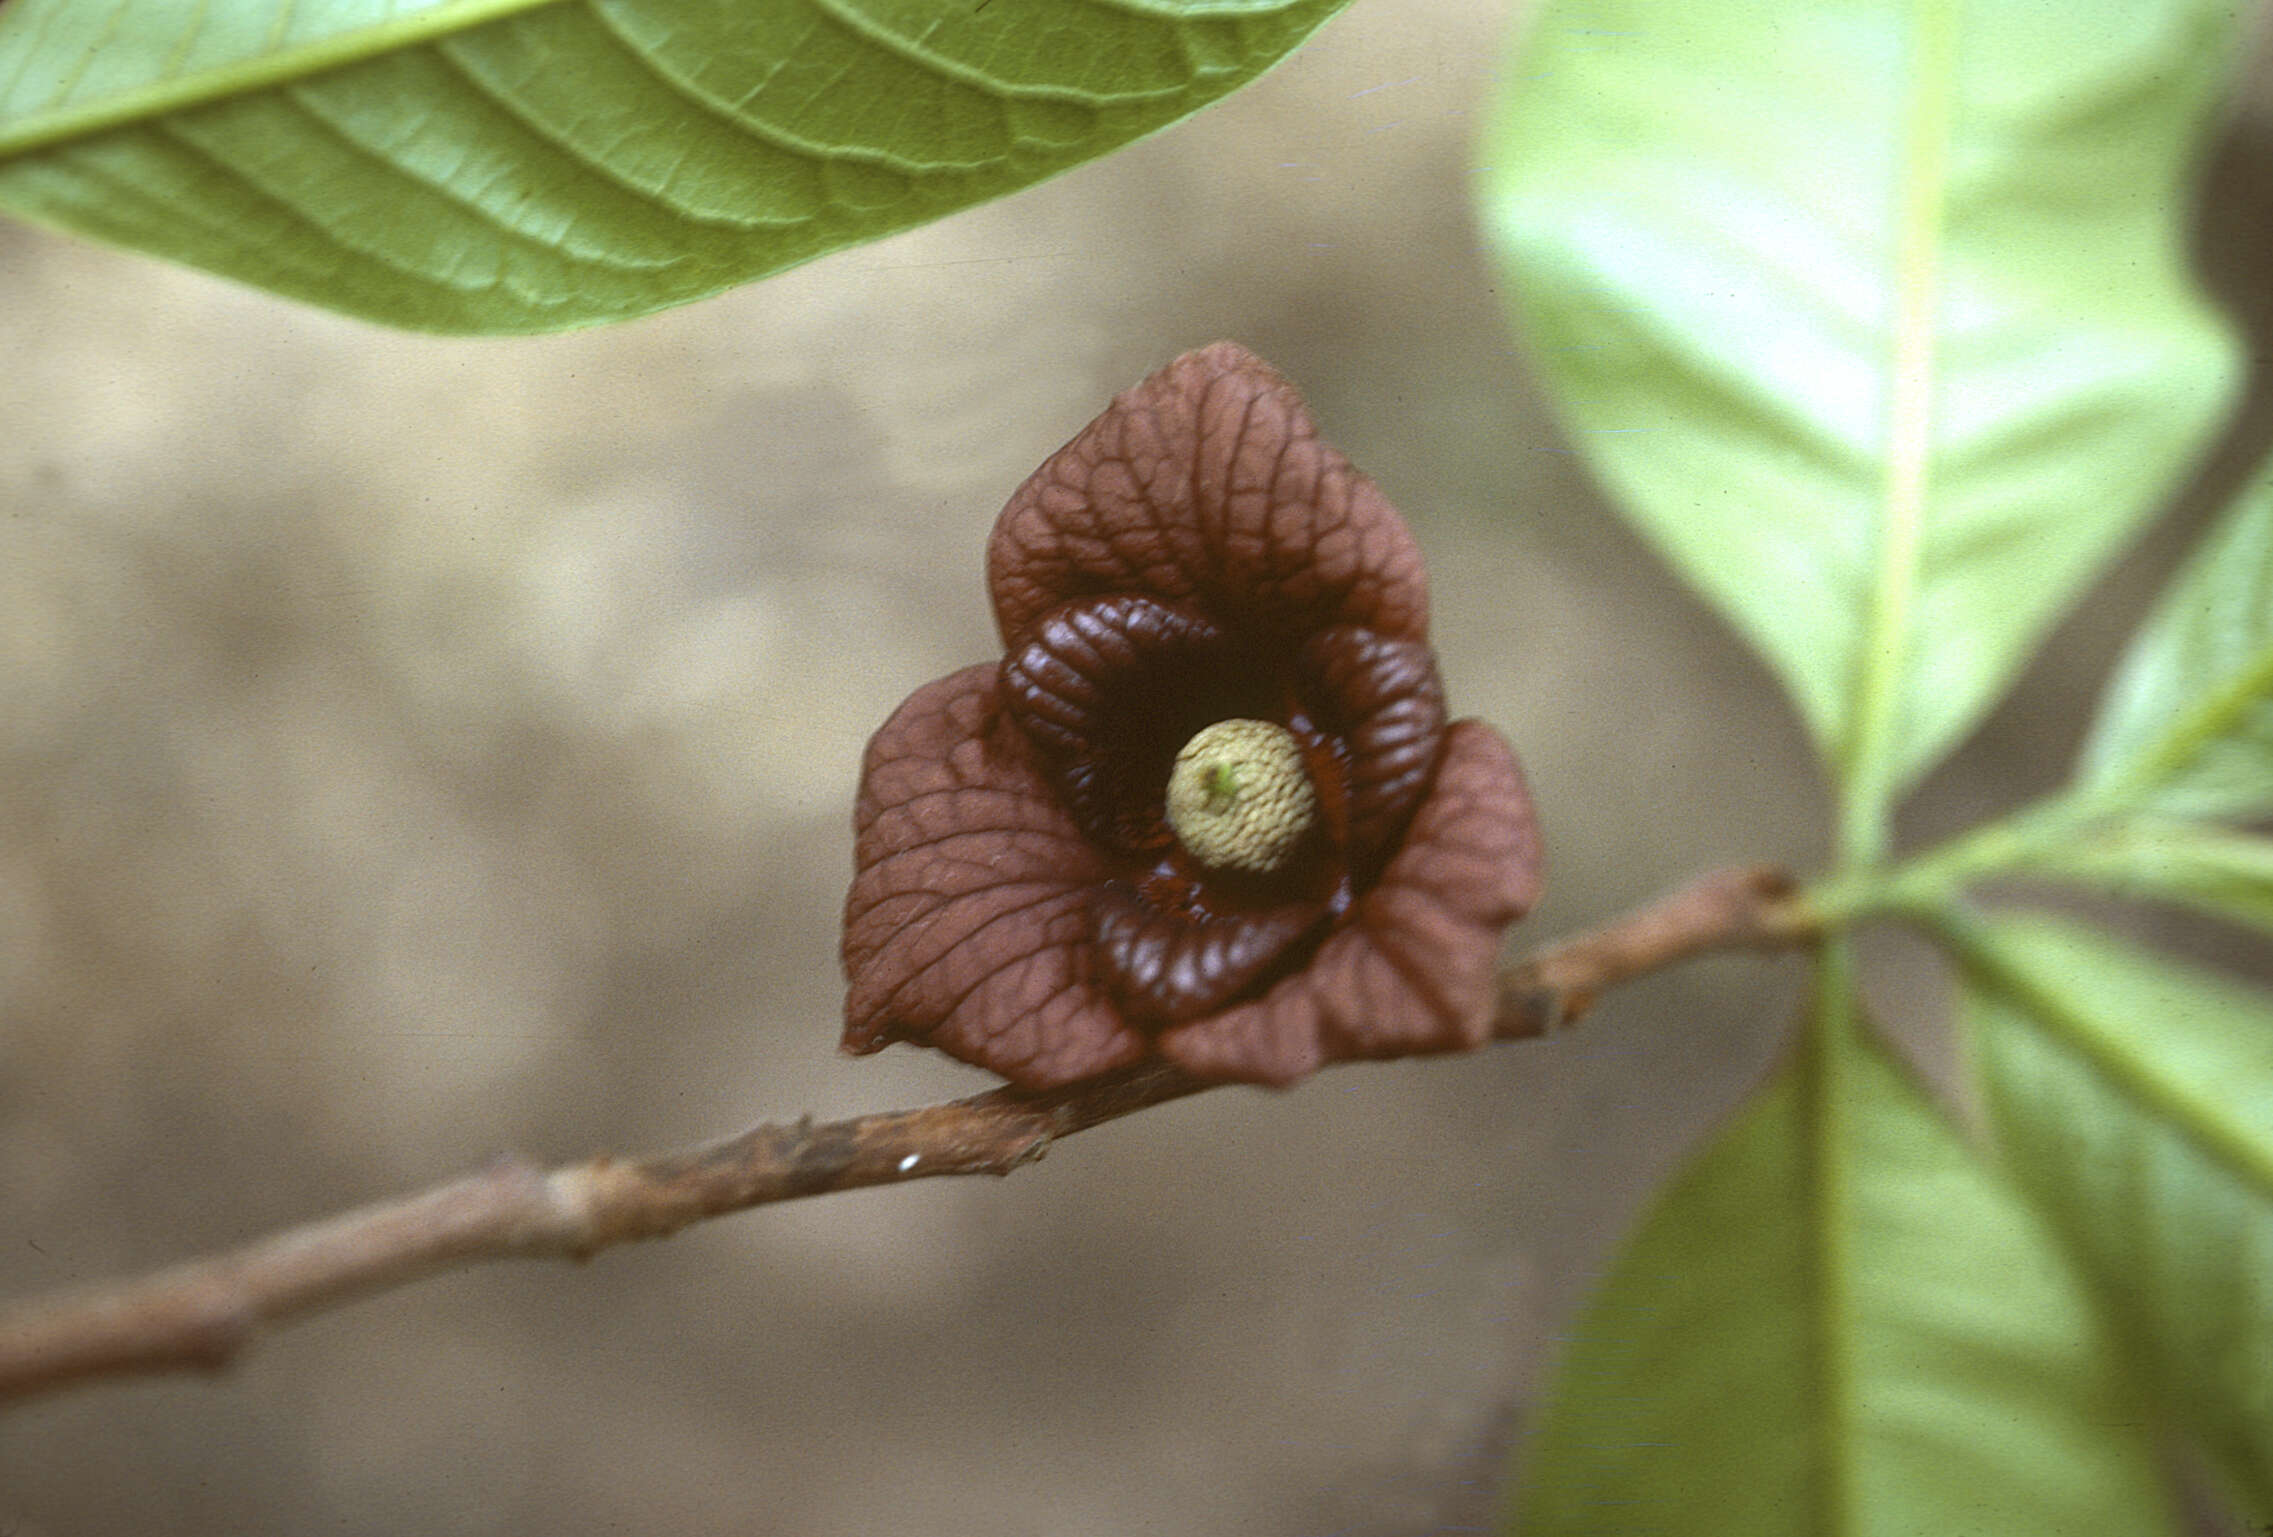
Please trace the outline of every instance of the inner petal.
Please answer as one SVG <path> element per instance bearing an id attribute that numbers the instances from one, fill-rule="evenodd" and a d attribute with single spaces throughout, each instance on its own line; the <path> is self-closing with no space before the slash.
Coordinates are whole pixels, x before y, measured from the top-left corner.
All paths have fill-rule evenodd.
<path id="1" fill-rule="evenodd" d="M 1322 727 L 1341 738 L 1348 752 L 1346 774 L 1350 860 L 1354 876 L 1369 879 L 1395 850 L 1433 777 L 1446 725 L 1446 707 L 1433 653 L 1425 643 L 1391 638 L 1357 626 L 1339 626 L 1319 632 L 1305 645 L 1300 664 Z"/>
<path id="2" fill-rule="evenodd" d="M 1161 808 L 1173 755 L 1199 726 L 1228 714 L 1252 714 L 1274 668 L 1254 666 L 1215 625 L 1194 612 L 1147 597 L 1120 595 L 1084 599 L 1058 607 L 1036 623 L 1031 640 L 1003 662 L 1002 681 L 1011 715 L 1037 749 L 1074 818 L 1095 841 L 1126 853 L 1156 850 L 1169 839 Z"/>
<path id="3" fill-rule="evenodd" d="M 1324 902 L 1296 902 L 1253 911 L 1217 915 L 1162 912 L 1127 887 L 1107 884 L 1095 896 L 1096 952 L 1103 980 L 1132 1017 L 1172 1024 L 1212 1014 L 1276 976 L 1282 964 L 1323 921 L 1329 910 Z"/>

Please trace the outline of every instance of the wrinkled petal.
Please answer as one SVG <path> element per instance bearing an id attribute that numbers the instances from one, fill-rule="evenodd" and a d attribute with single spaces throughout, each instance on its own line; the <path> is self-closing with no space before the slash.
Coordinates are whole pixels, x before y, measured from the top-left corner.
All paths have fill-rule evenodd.
<path id="1" fill-rule="evenodd" d="M 1098 969 L 1124 1005 L 1159 1022 L 1187 1020 L 1213 1010 L 1254 985 L 1329 915 L 1324 901 L 1284 903 L 1257 911 L 1205 917 L 1158 912 L 1125 887 L 1109 886 L 1100 891 L 1096 911 Z"/>
<path id="2" fill-rule="evenodd" d="M 1001 671 L 1005 702 L 1085 834 L 1129 853 L 1145 842 L 1145 827 L 1125 821 L 1131 808 L 1149 807 L 1153 825 L 1174 752 L 1203 719 L 1187 720 L 1182 715 L 1200 703 L 1200 679 L 1233 671 L 1220 630 L 1195 614 L 1142 597 L 1117 596 L 1061 606 L 1041 618 L 1029 642 L 1006 660 Z"/>
<path id="3" fill-rule="evenodd" d="M 1375 887 L 1362 896 L 1350 923 L 1327 939 L 1307 967 L 1274 985 L 1261 999 L 1162 1033 L 1162 1054 L 1198 1077 L 1290 1084 L 1331 1058 L 1396 1056 L 1473 1048 L 1488 1040 L 1496 998 L 1496 971 L 1502 931 L 1536 902 L 1543 875 L 1542 845 L 1527 788 L 1513 752 L 1496 732 L 1477 721 L 1460 721 L 1447 728 L 1438 771 L 1402 846 Z"/>
<path id="4" fill-rule="evenodd" d="M 865 1053 L 899 1039 L 921 1040 L 1027 1087 L 1046 1087 L 1092 1076 L 1145 1056 L 1149 1045 L 1100 992 L 1092 977 L 1089 902 L 1105 866 L 1036 772 L 1028 745 L 1001 707 L 995 665 L 967 668 L 917 691 L 869 742 L 855 815 L 857 872 L 847 900 L 842 953 L 849 981 L 844 1046 Z"/>
<path id="5" fill-rule="evenodd" d="M 1108 699 L 1164 666 L 1215 653 L 1223 646 L 1222 632 L 1198 615 L 1139 596 L 1119 595 L 1065 606 L 1043 617 L 1029 642 L 1004 662 L 1004 679 L 1010 707 L 1031 740 L 1068 757 L 1090 756 L 1105 749 L 1106 722 L 1099 717 Z"/>
<path id="6" fill-rule="evenodd" d="M 1474 721 L 1449 725 L 1426 633 L 1426 575 L 1409 531 L 1374 486 L 1322 441 L 1293 387 L 1250 353 L 1227 342 L 1183 356 L 1122 396 L 1032 476 L 1006 506 L 989 547 L 989 586 L 1008 656 L 921 689 L 871 741 L 857 813 L 857 869 L 845 920 L 848 1049 L 919 1039 L 1032 1088 L 1081 1081 L 1159 1052 L 1202 1078 L 1290 1084 L 1328 1060 L 1470 1048 L 1489 1038 L 1501 931 L 1537 899 L 1541 846 L 1519 765 L 1500 737 Z M 1198 730 L 1229 720 L 1274 722 L 1293 733 L 1320 805 L 1306 854 L 1266 880 L 1204 867 L 1177 841 L 1162 804 L 1174 757 Z"/>
<path id="7" fill-rule="evenodd" d="M 1129 391 L 1045 463 L 1010 500 L 995 528 L 988 554 L 990 592 L 1006 648 L 1016 653 L 1042 615 L 1068 600 L 1102 594 L 1136 593 L 1195 606 L 1219 623 L 1292 636 L 1336 624 L 1357 624 L 1394 638 L 1422 639 L 1427 624 L 1426 581 L 1422 557 L 1403 521 L 1371 481 L 1319 436 L 1295 389 L 1267 364 L 1233 343 L 1218 343 L 1178 358 Z"/>
<path id="8" fill-rule="evenodd" d="M 1433 654 L 1424 642 L 1391 640 L 1368 630 L 1344 626 L 1321 632 L 1305 646 L 1304 663 L 1317 680 L 1327 729 L 1344 738 L 1349 754 L 1347 773 L 1349 841 L 1352 866 L 1360 879 L 1367 881 L 1396 844 L 1418 804 L 1441 752 L 1447 712 Z"/>

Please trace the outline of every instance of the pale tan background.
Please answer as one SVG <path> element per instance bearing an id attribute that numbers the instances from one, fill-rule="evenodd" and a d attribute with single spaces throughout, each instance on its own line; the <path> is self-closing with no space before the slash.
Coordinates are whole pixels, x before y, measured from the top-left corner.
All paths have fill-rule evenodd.
<path id="1" fill-rule="evenodd" d="M 913 1052 L 837 1057 L 835 935 L 862 739 L 910 688 L 994 649 L 980 581 L 981 540 L 1006 493 L 1115 391 L 1178 350 L 1223 336 L 1250 343 L 1305 386 L 1328 432 L 1407 509 L 1435 566 L 1440 651 L 1455 700 L 1519 742 L 1546 813 L 1555 872 L 1533 938 L 1594 921 L 1713 861 L 1817 856 L 1822 807 L 1800 739 L 1764 675 L 1602 510 L 1526 384 L 1468 225 L 1469 138 L 1507 20 L 1500 3 L 1364 0 L 1258 88 L 1139 148 L 992 207 L 652 321 L 570 338 L 481 342 L 390 335 L 146 261 L 11 227 L 0 234 L 0 1288 L 18 1294 L 144 1267 L 461 1171 L 507 1146 L 544 1159 L 670 1145 L 805 1111 L 828 1117 L 967 1093 L 983 1076 Z M 943 1182 L 768 1210 L 578 1268 L 492 1268 L 363 1305 L 273 1338 L 228 1379 L 110 1387 L 45 1403 L 0 1425 L 0 1533 L 777 1533 L 800 1537 L 1395 1534 L 1474 1530 L 1564 1313 L 1646 1191 L 1770 1059 L 1793 994 L 1790 968 L 1728 960 L 1631 989 L 1573 1038 L 1460 1060 L 1333 1071 L 1295 1093 L 1221 1092 L 1086 1135 L 1007 1183 Z M 2069 631 L 2012 716 L 1935 782 L 1918 820 L 1942 829 L 2049 783 L 2113 643 L 2175 545 L 2166 536 Z M 2245 155 L 2227 166 L 2225 244 L 2254 263 L 2266 226 Z M 1930 1007 L 1914 955 L 1883 957 L 1889 1011 Z"/>

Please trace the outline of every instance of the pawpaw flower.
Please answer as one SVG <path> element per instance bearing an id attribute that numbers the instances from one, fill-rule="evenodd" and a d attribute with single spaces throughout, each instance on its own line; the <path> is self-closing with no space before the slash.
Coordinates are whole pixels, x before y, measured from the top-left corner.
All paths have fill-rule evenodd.
<path id="1" fill-rule="evenodd" d="M 877 731 L 865 754 L 843 943 L 848 1051 L 918 1040 L 1033 1089 L 1066 1085 L 1160 1054 L 1199 1078 L 1289 1085 L 1328 1060 L 1472 1049 L 1490 1036 L 1501 934 L 1537 900 L 1541 842 L 1518 760 L 1497 732 L 1474 720 L 1449 721 L 1427 630 L 1426 569 L 1407 527 L 1378 489 L 1323 440 L 1293 387 L 1244 348 L 1221 342 L 1179 358 L 1128 392 L 1044 464 L 1008 502 L 988 545 L 988 585 L 1006 656 L 922 687 Z"/>

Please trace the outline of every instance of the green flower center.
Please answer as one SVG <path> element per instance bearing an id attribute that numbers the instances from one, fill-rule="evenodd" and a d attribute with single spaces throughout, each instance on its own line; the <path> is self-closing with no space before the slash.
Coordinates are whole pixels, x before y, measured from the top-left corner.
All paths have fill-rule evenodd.
<path id="1" fill-rule="evenodd" d="M 1202 865 L 1265 875 L 1284 867 L 1317 816 L 1316 794 L 1304 768 L 1300 745 L 1291 732 L 1271 722 L 1231 718 L 1200 730 L 1176 756 L 1167 788 L 1166 817 L 1178 840 Z"/>

